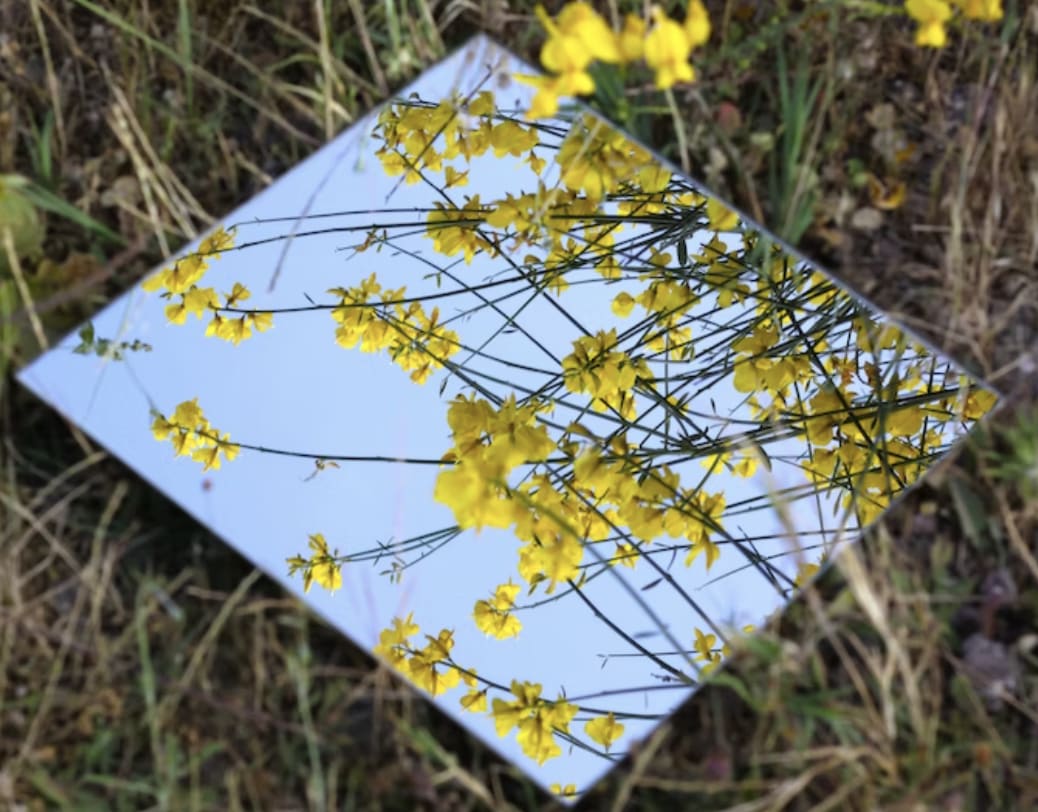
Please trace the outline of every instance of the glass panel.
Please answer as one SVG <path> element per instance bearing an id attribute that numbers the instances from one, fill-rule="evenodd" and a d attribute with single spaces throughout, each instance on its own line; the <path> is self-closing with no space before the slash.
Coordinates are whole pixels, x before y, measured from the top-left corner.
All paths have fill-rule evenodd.
<path id="1" fill-rule="evenodd" d="M 782 607 L 841 542 L 874 518 L 994 402 L 947 362 L 890 324 L 653 156 L 579 107 L 566 105 L 554 119 L 525 119 L 535 89 L 512 75 L 532 71 L 479 37 L 378 112 L 321 149 L 22 373 L 22 381 L 355 641 L 387 660 L 452 715 L 547 787 L 582 792 L 691 693 L 723 659 L 730 643 Z"/>

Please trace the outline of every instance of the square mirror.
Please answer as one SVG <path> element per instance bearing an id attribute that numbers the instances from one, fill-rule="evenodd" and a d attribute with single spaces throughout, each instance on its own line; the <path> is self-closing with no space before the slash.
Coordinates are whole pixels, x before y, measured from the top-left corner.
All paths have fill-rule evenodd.
<path id="1" fill-rule="evenodd" d="M 536 73 L 490 40 L 478 37 L 245 204 L 20 374 L 23 383 L 345 634 L 391 666 L 481 739 L 557 794 L 574 800 L 711 676 L 735 641 L 782 608 L 814 572 L 919 477 L 995 400 L 959 370 L 580 104 L 566 103 L 550 118 L 529 119 Z"/>

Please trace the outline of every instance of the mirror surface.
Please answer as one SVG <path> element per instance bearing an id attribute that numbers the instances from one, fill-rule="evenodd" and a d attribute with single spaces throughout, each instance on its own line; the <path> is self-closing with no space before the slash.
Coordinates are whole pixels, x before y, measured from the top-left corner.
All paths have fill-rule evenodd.
<path id="1" fill-rule="evenodd" d="M 784 605 L 836 547 L 872 520 L 994 403 L 957 370 L 582 107 L 566 104 L 554 118 L 527 119 L 535 88 L 513 75 L 534 72 L 484 37 L 476 39 L 236 211 L 21 374 L 24 383 L 356 642 L 389 662 L 455 718 L 541 783 L 574 799 L 693 692 L 735 641 Z"/>

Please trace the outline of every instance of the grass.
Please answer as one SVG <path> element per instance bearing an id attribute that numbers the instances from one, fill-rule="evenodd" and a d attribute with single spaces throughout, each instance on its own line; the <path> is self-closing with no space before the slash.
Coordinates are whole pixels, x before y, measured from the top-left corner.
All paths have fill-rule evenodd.
<path id="1" fill-rule="evenodd" d="M 1037 17 L 1028 4 L 1007 1 L 1003 25 L 971 27 L 939 55 L 915 49 L 904 21 L 876 3 L 825 4 L 831 18 L 795 3 L 709 2 L 716 33 L 698 63 L 702 81 L 673 97 L 680 121 L 642 111 L 631 124 L 655 146 L 685 145 L 676 159 L 937 345 L 946 348 L 1013 397 L 961 453 L 903 499 L 865 543 L 828 573 L 589 797 L 588 809 L 1028 809 L 1038 804 L 1038 588 L 1036 484 L 1038 420 L 1032 389 L 1038 220 Z M 235 556 L 7 379 L 0 393 L 0 809 L 382 809 L 540 809 L 548 799 Z M 530 6 L 481 0 L 287 3 L 100 0 L 32 0 L 0 9 L 0 172 L 25 174 L 48 226 L 44 257 L 19 262 L 24 284 L 0 285 L 2 365 L 16 367 L 130 285 L 166 253 L 267 183 L 476 30 L 485 30 L 535 59 L 539 41 Z M 847 167 L 855 165 L 909 188 L 904 204 L 881 212 L 881 229 L 857 229 L 853 214 L 874 203 Z M 1002 693 L 974 647 L 978 637 L 993 641 L 1012 665 L 1013 689 Z M 890 166 L 884 145 L 901 137 L 916 147 L 910 161 Z M 716 114 L 724 101 L 740 112 L 737 126 L 719 126 Z M 991 593 L 997 577 L 1014 585 L 1008 600 Z M 894 119 L 865 115 L 886 102 L 894 106 Z"/>

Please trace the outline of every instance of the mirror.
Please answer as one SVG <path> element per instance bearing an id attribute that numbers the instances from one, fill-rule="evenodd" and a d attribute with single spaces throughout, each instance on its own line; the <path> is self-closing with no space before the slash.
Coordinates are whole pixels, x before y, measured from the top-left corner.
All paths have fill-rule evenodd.
<path id="1" fill-rule="evenodd" d="M 20 380 L 357 643 L 380 656 L 485 742 L 564 798 L 574 800 L 710 676 L 735 642 L 780 609 L 839 547 L 875 518 L 994 403 L 993 396 L 747 221 L 579 105 L 565 103 L 553 118 L 528 120 L 533 70 L 480 36 L 381 108 L 306 160 L 21 373 Z"/>

